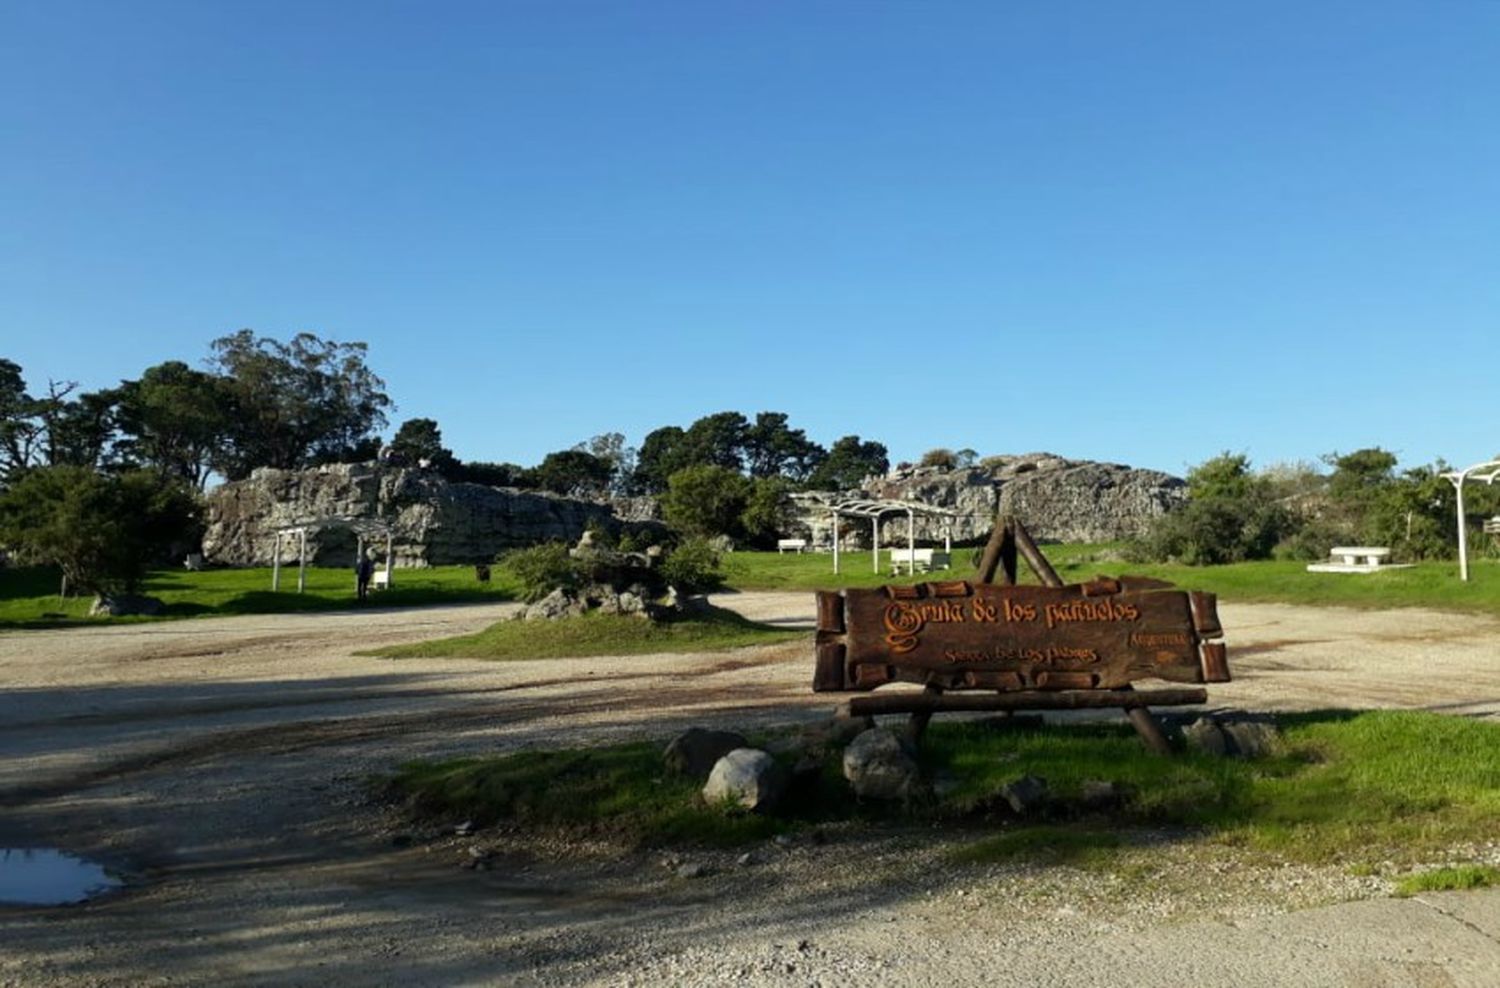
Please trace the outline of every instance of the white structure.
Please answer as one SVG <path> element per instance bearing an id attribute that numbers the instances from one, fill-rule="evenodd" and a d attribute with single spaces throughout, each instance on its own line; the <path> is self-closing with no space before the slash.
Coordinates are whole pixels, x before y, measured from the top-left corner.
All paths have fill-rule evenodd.
<path id="1" fill-rule="evenodd" d="M 870 519 L 872 528 L 872 568 L 877 574 L 880 570 L 880 519 L 884 514 L 904 512 L 907 516 L 907 548 L 901 553 L 906 560 L 915 560 L 916 552 L 914 534 L 916 513 L 944 517 L 944 554 L 951 554 L 951 523 L 947 520 L 958 516 L 955 511 L 918 502 L 856 498 L 843 498 L 827 501 L 793 495 L 796 499 L 806 504 L 829 512 L 832 520 L 832 539 L 834 572 L 839 573 L 840 557 L 840 519 L 846 517 Z"/>
<path id="2" fill-rule="evenodd" d="M 1469 482 L 1481 482 L 1492 486 L 1500 476 L 1500 460 L 1490 460 L 1469 467 L 1463 470 L 1444 473 L 1443 477 L 1453 483 L 1456 491 L 1457 507 L 1458 537 L 1461 579 L 1466 582 L 1469 578 L 1466 518 L 1464 504 L 1464 483 Z"/>
<path id="3" fill-rule="evenodd" d="M 1386 547 L 1354 546 L 1356 547 L 1335 547 L 1330 550 L 1331 562 L 1309 564 L 1306 568 L 1309 572 L 1360 573 L 1370 573 L 1382 570 L 1408 568 L 1413 564 L 1391 564 L 1386 562 L 1392 551 Z"/>

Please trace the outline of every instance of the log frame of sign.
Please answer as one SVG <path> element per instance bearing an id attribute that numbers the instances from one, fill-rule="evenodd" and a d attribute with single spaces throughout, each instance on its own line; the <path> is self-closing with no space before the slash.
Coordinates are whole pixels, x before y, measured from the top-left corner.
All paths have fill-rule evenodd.
<path id="1" fill-rule="evenodd" d="M 914 585 L 818 592 L 817 656 L 814 691 L 868 691 L 893 681 L 922 685 L 924 690 L 851 698 L 841 708 L 853 716 L 910 712 L 910 734 L 919 739 L 933 713 L 962 710 L 994 710 L 1120 708 L 1151 750 L 1167 754 L 1171 748 L 1148 707 L 1205 703 L 1207 690 L 1186 688 L 1135 690 L 1136 680 L 1155 679 L 1178 683 L 1228 682 L 1230 678 L 1224 646 L 1213 594 L 1178 590 L 1169 583 L 1144 577 L 1099 578 L 1086 584 L 1065 585 L 1016 518 L 1000 518 L 973 581 L 946 581 Z M 1016 585 L 1017 558 L 1024 558 L 1043 586 Z"/>

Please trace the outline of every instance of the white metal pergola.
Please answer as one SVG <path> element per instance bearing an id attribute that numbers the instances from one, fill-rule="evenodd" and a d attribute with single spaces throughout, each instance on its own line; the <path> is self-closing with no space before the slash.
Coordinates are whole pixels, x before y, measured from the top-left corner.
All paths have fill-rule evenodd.
<path id="1" fill-rule="evenodd" d="M 367 541 L 372 542 L 383 536 L 385 544 L 384 584 L 392 587 L 393 539 L 389 525 L 378 520 L 335 517 L 314 520 L 282 527 L 276 530 L 276 544 L 273 558 L 272 591 L 279 591 L 281 565 L 284 539 L 294 540 L 297 545 L 298 577 L 297 593 L 305 593 L 306 573 L 307 535 L 309 531 L 325 528 L 348 528 L 356 534 L 356 561 L 363 557 Z"/>
<path id="2" fill-rule="evenodd" d="M 881 516 L 892 513 L 905 513 L 907 517 L 908 551 L 915 551 L 915 514 L 921 514 L 944 518 L 943 532 L 945 552 L 951 552 L 952 528 L 950 519 L 958 516 L 958 512 L 920 502 L 855 498 L 842 498 L 828 501 L 798 498 L 807 506 L 827 511 L 832 519 L 832 542 L 834 573 L 839 573 L 840 557 L 839 521 L 844 516 L 870 519 L 872 529 L 873 571 L 879 573 L 880 536 L 879 531 Z"/>
<path id="3" fill-rule="evenodd" d="M 1493 485 L 1500 476 L 1500 460 L 1490 460 L 1469 467 L 1463 470 L 1446 472 L 1441 475 L 1455 486 L 1457 507 L 1456 505 L 1461 579 L 1466 582 L 1469 578 L 1467 529 L 1464 503 L 1464 484 L 1470 482 L 1475 482 Z"/>

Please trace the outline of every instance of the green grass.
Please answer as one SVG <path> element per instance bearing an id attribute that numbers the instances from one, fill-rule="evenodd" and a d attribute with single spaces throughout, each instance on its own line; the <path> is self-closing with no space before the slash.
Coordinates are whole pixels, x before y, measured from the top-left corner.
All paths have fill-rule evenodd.
<path id="1" fill-rule="evenodd" d="M 670 621 L 654 622 L 637 617 L 593 613 L 554 621 L 501 621 L 475 634 L 383 648 L 365 654 L 391 658 L 430 657 L 456 657 L 501 660 L 519 660 L 720 650 L 809 637 L 808 631 L 780 629 L 748 620 L 720 608 L 706 608 L 702 613 L 688 614 Z"/>
<path id="2" fill-rule="evenodd" d="M 1041 547 L 1065 580 L 1076 583 L 1100 574 L 1136 573 L 1169 580 L 1185 588 L 1215 591 L 1227 600 L 1373 608 L 1424 607 L 1450 611 L 1494 613 L 1500 610 L 1500 560 L 1473 560 L 1471 582 L 1459 581 L 1456 562 L 1423 563 L 1411 569 L 1366 575 L 1312 574 L 1298 561 L 1268 561 L 1209 567 L 1123 563 L 1119 545 L 1050 545 Z M 143 590 L 166 601 L 168 617 L 331 610 L 356 607 L 351 569 L 309 567 L 307 593 L 295 593 L 296 568 L 283 569 L 281 593 L 271 593 L 271 570 L 265 568 L 151 572 Z M 870 552 L 841 554 L 841 573 L 834 576 L 829 554 L 730 553 L 723 558 L 727 587 L 736 590 L 815 590 L 970 577 L 974 548 L 955 548 L 953 570 L 896 577 L 872 571 Z M 371 605 L 385 607 L 515 599 L 520 583 L 505 567 L 496 565 L 490 586 L 478 584 L 470 567 L 458 566 L 396 571 L 396 589 L 374 595 Z M 85 620 L 90 598 L 58 598 L 59 574 L 51 567 L 0 569 L 0 626 L 48 626 Z M 1023 564 L 1022 582 L 1035 582 Z"/>
<path id="3" fill-rule="evenodd" d="M 1472 559 L 1470 582 L 1460 581 L 1456 561 L 1423 562 L 1413 568 L 1373 574 L 1324 574 L 1307 572 L 1303 562 L 1275 560 L 1207 567 L 1123 562 L 1120 545 L 1100 545 L 1047 545 L 1040 547 L 1066 582 L 1083 582 L 1097 575 L 1139 574 L 1168 580 L 1186 589 L 1207 590 L 1236 602 L 1275 602 L 1368 608 L 1425 607 L 1442 610 L 1492 613 L 1500 610 L 1500 560 Z M 841 574 L 833 575 L 831 555 L 734 552 L 724 558 L 727 585 L 737 590 L 806 590 L 868 587 L 925 580 L 970 578 L 974 568 L 972 548 L 954 548 L 952 570 L 896 577 L 872 572 L 870 552 L 841 554 Z M 1022 583 L 1036 583 L 1023 561 L 1020 567 Z"/>
<path id="4" fill-rule="evenodd" d="M 1423 712 L 1310 713 L 1283 718 L 1283 750 L 1275 756 L 1245 761 L 1183 752 L 1169 759 L 1150 755 L 1126 726 L 1114 724 L 997 728 L 974 722 L 933 724 L 921 753 L 926 768 L 953 781 L 939 798 L 906 808 L 855 803 L 841 779 L 837 749 L 825 750 L 824 772 L 814 791 L 798 794 L 787 814 L 766 820 L 702 807 L 694 785 L 663 777 L 659 745 L 630 745 L 584 751 L 531 753 L 405 767 L 393 784 L 423 812 L 456 818 L 605 831 L 641 845 L 699 841 L 723 844 L 756 838 L 771 829 L 839 819 L 890 819 L 950 825 L 959 835 L 979 824 L 993 831 L 954 850 L 958 860 L 991 861 L 1015 858 L 1084 863 L 1103 860 L 1133 832 L 1217 841 L 1282 859 L 1370 867 L 1377 861 L 1417 862 L 1464 842 L 1489 839 L 1500 807 L 1500 725 Z M 1048 811 L 1018 828 L 1002 807 L 1000 788 L 1026 773 L 1046 779 L 1054 802 Z M 1122 806 L 1106 811 L 1086 811 L 1077 797 L 1088 780 L 1114 781 L 1127 794 Z M 554 786 L 558 765 L 568 766 L 564 778 Z"/>
<path id="5" fill-rule="evenodd" d="M 454 566 L 423 569 L 397 569 L 393 589 L 372 594 L 368 603 L 361 605 L 356 599 L 353 569 L 309 567 L 305 594 L 296 593 L 297 568 L 282 568 L 280 592 L 271 592 L 271 570 L 267 568 L 156 571 L 149 574 L 141 591 L 164 600 L 167 618 L 198 616 L 337 610 L 361 607 L 400 607 L 513 599 L 520 588 L 507 571 L 495 566 L 490 585 L 479 584 L 472 567 Z M 0 626 L 48 626 L 86 620 L 92 597 L 57 597 L 61 576 L 51 567 L 0 569 Z"/>
<path id="6" fill-rule="evenodd" d="M 1500 886 L 1500 869 L 1490 866 L 1466 865 L 1436 869 L 1405 876 L 1397 884 L 1396 894 L 1405 898 L 1425 892 L 1440 891 L 1457 891 Z"/>

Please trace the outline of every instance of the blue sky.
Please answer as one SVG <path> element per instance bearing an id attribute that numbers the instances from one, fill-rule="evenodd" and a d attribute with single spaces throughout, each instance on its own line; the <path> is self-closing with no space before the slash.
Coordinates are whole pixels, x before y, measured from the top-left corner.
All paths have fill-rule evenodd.
<path id="1" fill-rule="evenodd" d="M 0 4 L 0 354 L 20 363 L 35 386 L 52 377 L 105 387 L 164 359 L 202 360 L 211 339 L 243 327 L 283 339 L 300 330 L 365 343 L 403 418 L 434 417 L 461 458 L 529 463 L 604 430 L 638 443 L 649 429 L 724 410 L 780 410 L 825 445 L 850 432 L 884 441 L 899 460 L 940 444 L 988 453 L 1042 450 L 1179 471 L 1226 448 L 1263 464 L 1382 444 L 1410 466 L 1440 457 L 1461 465 L 1500 453 L 1492 380 L 1500 360 L 1500 3 L 1460 0 L 1273 2 L 485 2 L 4 2 Z"/>

